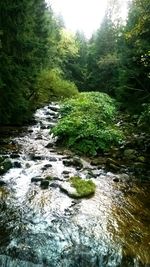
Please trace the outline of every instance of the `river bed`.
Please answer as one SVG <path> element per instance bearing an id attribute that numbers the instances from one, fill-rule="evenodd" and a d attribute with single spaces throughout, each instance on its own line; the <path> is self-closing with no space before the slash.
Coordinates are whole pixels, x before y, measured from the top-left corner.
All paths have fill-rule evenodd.
<path id="1" fill-rule="evenodd" d="M 56 139 L 50 134 L 50 130 L 57 121 L 59 115 L 58 111 L 60 107 L 53 103 L 49 105 L 37 110 L 35 114 L 35 122 L 31 125 L 15 132 L 11 131 L 11 135 L 3 136 L 1 148 L 1 152 L 2 156 L 9 157 L 14 167 L 9 170 L 6 174 L 0 176 L 0 180 L 5 182 L 4 186 L 0 186 L 0 267 L 42 267 L 46 266 L 53 267 L 150 267 L 150 207 L 149 180 L 141 181 L 135 177 L 129 181 L 125 173 L 114 174 L 103 169 L 92 166 L 85 159 L 81 159 L 84 168 L 77 168 L 73 166 L 66 166 L 62 163 L 64 159 L 69 159 L 74 156 L 59 150 L 55 144 Z M 60 191 L 60 185 L 70 177 L 76 175 L 80 176 L 84 179 L 89 178 L 89 172 L 94 174 L 90 178 L 96 183 L 96 192 L 94 196 L 88 199 L 74 199 Z M 41 188 L 40 182 L 31 179 L 35 178 L 40 178 L 44 179 L 48 176 L 54 177 L 47 189 Z M 115 182 L 117 177 L 120 182 Z"/>

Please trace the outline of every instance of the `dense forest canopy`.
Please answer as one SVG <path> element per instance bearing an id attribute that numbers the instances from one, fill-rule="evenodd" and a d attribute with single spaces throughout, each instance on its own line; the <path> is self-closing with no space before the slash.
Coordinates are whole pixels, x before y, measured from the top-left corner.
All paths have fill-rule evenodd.
<path id="1" fill-rule="evenodd" d="M 56 17 L 53 12 L 50 6 L 48 8 L 44 0 L 25 0 L 21 1 L 15 0 L 2 0 L 0 3 L 0 124 L 21 124 L 28 121 L 31 117 L 32 113 L 36 107 L 50 101 L 54 97 L 69 97 L 77 94 L 78 91 L 95 91 L 104 92 L 115 98 L 119 103 L 122 110 L 127 110 L 149 118 L 150 108 L 149 104 L 150 98 L 150 4 L 149 0 L 134 0 L 130 1 L 126 24 L 123 23 L 119 17 L 119 8 L 117 0 L 110 1 L 102 23 L 99 28 L 88 41 L 83 33 L 78 32 L 74 35 L 67 32 L 61 17 Z"/>

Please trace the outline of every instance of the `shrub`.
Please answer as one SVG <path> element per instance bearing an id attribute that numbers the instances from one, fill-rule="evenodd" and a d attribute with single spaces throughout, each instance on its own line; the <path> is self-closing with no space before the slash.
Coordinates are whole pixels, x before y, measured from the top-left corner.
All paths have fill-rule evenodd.
<path id="1" fill-rule="evenodd" d="M 61 113 L 62 117 L 58 123 L 53 129 L 52 131 L 55 136 L 58 136 L 58 142 L 63 145 L 67 145 L 68 147 L 78 151 L 83 154 L 90 155 L 96 155 L 100 150 L 105 151 L 109 149 L 111 145 L 117 144 L 122 138 L 122 133 L 115 124 L 116 111 L 115 104 L 114 100 L 110 98 L 107 94 L 96 92 L 90 92 L 88 93 L 82 93 L 75 98 L 70 99 L 64 103 L 61 109 Z"/>
<path id="2" fill-rule="evenodd" d="M 78 92 L 76 85 L 72 82 L 68 81 L 63 78 L 62 73 L 59 69 L 55 68 L 55 69 L 48 70 L 50 69 L 44 70 L 42 71 L 38 78 L 37 83 L 37 95 L 38 101 L 39 103 L 50 102 L 53 97 L 60 98 L 68 98 L 77 94 Z"/>

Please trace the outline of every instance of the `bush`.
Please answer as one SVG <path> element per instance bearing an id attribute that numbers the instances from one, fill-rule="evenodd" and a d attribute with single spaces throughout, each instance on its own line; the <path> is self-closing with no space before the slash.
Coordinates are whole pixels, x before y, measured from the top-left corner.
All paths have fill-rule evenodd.
<path id="1" fill-rule="evenodd" d="M 68 98 L 77 94 L 78 92 L 76 85 L 72 82 L 63 79 L 61 71 L 58 69 L 53 69 L 49 70 L 43 70 L 39 76 L 37 82 L 37 94 L 38 102 L 41 103 L 50 102 L 53 97 L 60 98 Z"/>
<path id="2" fill-rule="evenodd" d="M 91 155 L 96 155 L 100 150 L 107 151 L 112 145 L 117 144 L 122 138 L 122 134 L 119 130 L 115 124 L 116 111 L 115 104 L 114 100 L 110 98 L 107 94 L 96 92 L 91 92 L 87 93 L 82 93 L 75 98 L 65 101 L 61 109 L 61 113 L 62 117 L 58 123 L 53 129 L 52 131 L 55 136 L 58 136 L 58 142 L 63 145 L 65 145 L 72 149 L 76 150 L 82 154 Z"/>

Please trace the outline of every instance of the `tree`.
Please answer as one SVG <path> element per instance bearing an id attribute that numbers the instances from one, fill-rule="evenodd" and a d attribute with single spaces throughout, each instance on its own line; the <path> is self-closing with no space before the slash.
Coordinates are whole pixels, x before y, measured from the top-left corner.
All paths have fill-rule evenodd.
<path id="1" fill-rule="evenodd" d="M 117 95 L 120 96 L 121 101 L 124 102 L 124 105 L 131 109 L 133 108 L 139 110 L 142 108 L 141 104 L 145 103 L 150 101 L 150 39 L 150 4 L 149 0 L 133 0 L 130 5 L 129 13 L 127 23 L 124 30 L 121 38 L 122 44 L 120 47 L 121 64 L 120 75 L 120 85 Z"/>
<path id="2" fill-rule="evenodd" d="M 0 56 L 0 124 L 8 124 L 10 123 L 17 124 L 27 120 L 31 113 L 31 100 L 34 93 L 34 84 L 38 71 L 44 66 L 47 53 L 47 45 L 48 31 L 45 22 L 45 11 L 46 9 L 44 0 L 21 0 L 23 1 L 15 0 L 0 1 L 0 40 L 1 38 Z"/>

